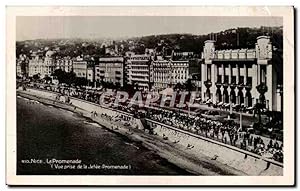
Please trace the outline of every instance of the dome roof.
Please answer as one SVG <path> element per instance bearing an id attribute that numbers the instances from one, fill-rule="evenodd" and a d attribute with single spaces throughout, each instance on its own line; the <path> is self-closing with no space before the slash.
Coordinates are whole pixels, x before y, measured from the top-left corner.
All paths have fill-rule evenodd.
<path id="1" fill-rule="evenodd" d="M 55 51 L 52 51 L 50 50 L 46 52 L 46 57 L 52 57 L 55 53 Z"/>

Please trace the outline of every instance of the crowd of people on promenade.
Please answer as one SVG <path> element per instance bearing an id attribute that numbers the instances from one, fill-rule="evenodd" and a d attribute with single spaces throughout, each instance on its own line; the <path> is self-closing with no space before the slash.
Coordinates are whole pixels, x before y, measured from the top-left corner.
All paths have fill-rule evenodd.
<path id="1" fill-rule="evenodd" d="M 246 113 L 251 114 L 253 114 L 254 110 L 254 108 L 253 106 L 249 107 L 246 107 L 243 103 L 241 104 L 237 104 L 231 103 L 233 104 L 228 103 L 218 102 L 214 104 L 210 98 L 209 100 L 202 102 L 205 104 L 209 107 L 212 108 L 216 108 L 220 110 L 229 111 L 230 111 L 230 105 L 232 109 L 232 110 L 238 112 Z"/>
<path id="2" fill-rule="evenodd" d="M 239 127 L 239 125 L 232 120 L 220 120 L 207 118 L 201 114 L 200 115 L 196 115 L 184 112 L 175 111 L 164 109 L 159 109 L 147 108 L 144 117 L 184 130 L 212 139 L 241 148 L 242 149 L 270 158 L 283 163 L 283 144 L 276 140 L 268 139 L 264 139 L 251 133 L 246 129 Z M 60 88 L 48 86 L 49 87 L 37 87 L 62 94 L 63 95 L 74 97 L 84 100 L 99 104 L 99 100 L 101 93 L 91 90 L 83 90 L 75 88 Z M 134 106 L 133 107 L 129 107 L 125 104 L 114 105 L 112 103 L 109 107 L 131 113 L 135 116 L 139 114 L 139 108 Z M 114 102 L 115 96 L 107 97 L 107 102 Z"/>
<path id="3" fill-rule="evenodd" d="M 241 129 L 238 124 L 231 120 L 224 120 L 223 122 L 215 120 L 209 119 L 200 115 L 201 116 L 190 115 L 186 113 L 166 110 L 161 110 L 149 109 L 146 117 L 153 120 L 184 130 L 216 140 L 230 145 L 235 146 L 240 148 L 275 160 L 283 163 L 283 144 L 276 140 L 270 139 L 267 145 L 265 142 L 269 140 L 268 139 L 263 139 L 259 136 L 252 135 L 248 130 Z"/>

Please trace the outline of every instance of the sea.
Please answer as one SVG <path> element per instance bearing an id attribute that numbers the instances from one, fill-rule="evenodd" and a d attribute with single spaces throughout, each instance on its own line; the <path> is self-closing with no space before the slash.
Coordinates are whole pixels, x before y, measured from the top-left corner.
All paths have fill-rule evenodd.
<path id="1" fill-rule="evenodd" d="M 153 151 L 143 147 L 141 143 L 132 142 L 125 136 L 116 133 L 94 122 L 75 113 L 18 96 L 17 99 L 17 174 L 20 175 L 167 175 L 191 175 L 190 173 L 161 157 Z"/>

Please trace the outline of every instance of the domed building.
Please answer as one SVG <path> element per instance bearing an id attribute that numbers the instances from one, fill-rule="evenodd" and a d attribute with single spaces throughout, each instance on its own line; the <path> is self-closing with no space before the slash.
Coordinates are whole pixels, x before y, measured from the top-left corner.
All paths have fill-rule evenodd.
<path id="1" fill-rule="evenodd" d="M 45 56 L 49 58 L 49 57 L 53 57 L 56 52 L 54 51 L 48 50 L 45 55 Z"/>
<path id="2" fill-rule="evenodd" d="M 57 52 L 49 50 L 48 50 L 45 55 L 44 64 L 45 64 L 44 69 L 44 75 L 41 76 L 45 76 L 47 75 L 49 76 L 54 72 L 55 68 L 55 53 Z"/>
<path id="3" fill-rule="evenodd" d="M 32 76 L 37 74 L 41 77 L 39 78 L 44 78 L 45 76 L 49 76 L 54 72 L 55 68 L 55 56 L 56 52 L 54 51 L 48 50 L 45 54 L 45 56 L 33 56 L 31 60 L 30 58 L 29 65 L 29 76 L 33 77 Z"/>

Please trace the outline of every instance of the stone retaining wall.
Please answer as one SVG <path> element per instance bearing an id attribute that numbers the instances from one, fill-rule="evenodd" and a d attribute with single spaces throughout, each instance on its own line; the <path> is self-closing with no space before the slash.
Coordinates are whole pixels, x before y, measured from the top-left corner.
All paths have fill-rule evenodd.
<path id="1" fill-rule="evenodd" d="M 188 144 L 195 146 L 192 149 L 195 153 L 196 156 L 198 152 L 206 155 L 221 162 L 222 163 L 244 172 L 250 175 L 274 175 L 278 176 L 283 175 L 283 165 L 275 161 L 264 159 L 257 155 L 253 153 L 248 152 L 232 146 L 224 144 L 208 138 L 202 137 L 198 135 L 163 124 L 152 120 L 147 119 L 147 123 L 154 129 L 154 133 L 157 133 L 157 135 L 167 137 L 169 141 L 174 142 L 179 142 L 176 144 L 180 144 L 187 147 Z"/>

